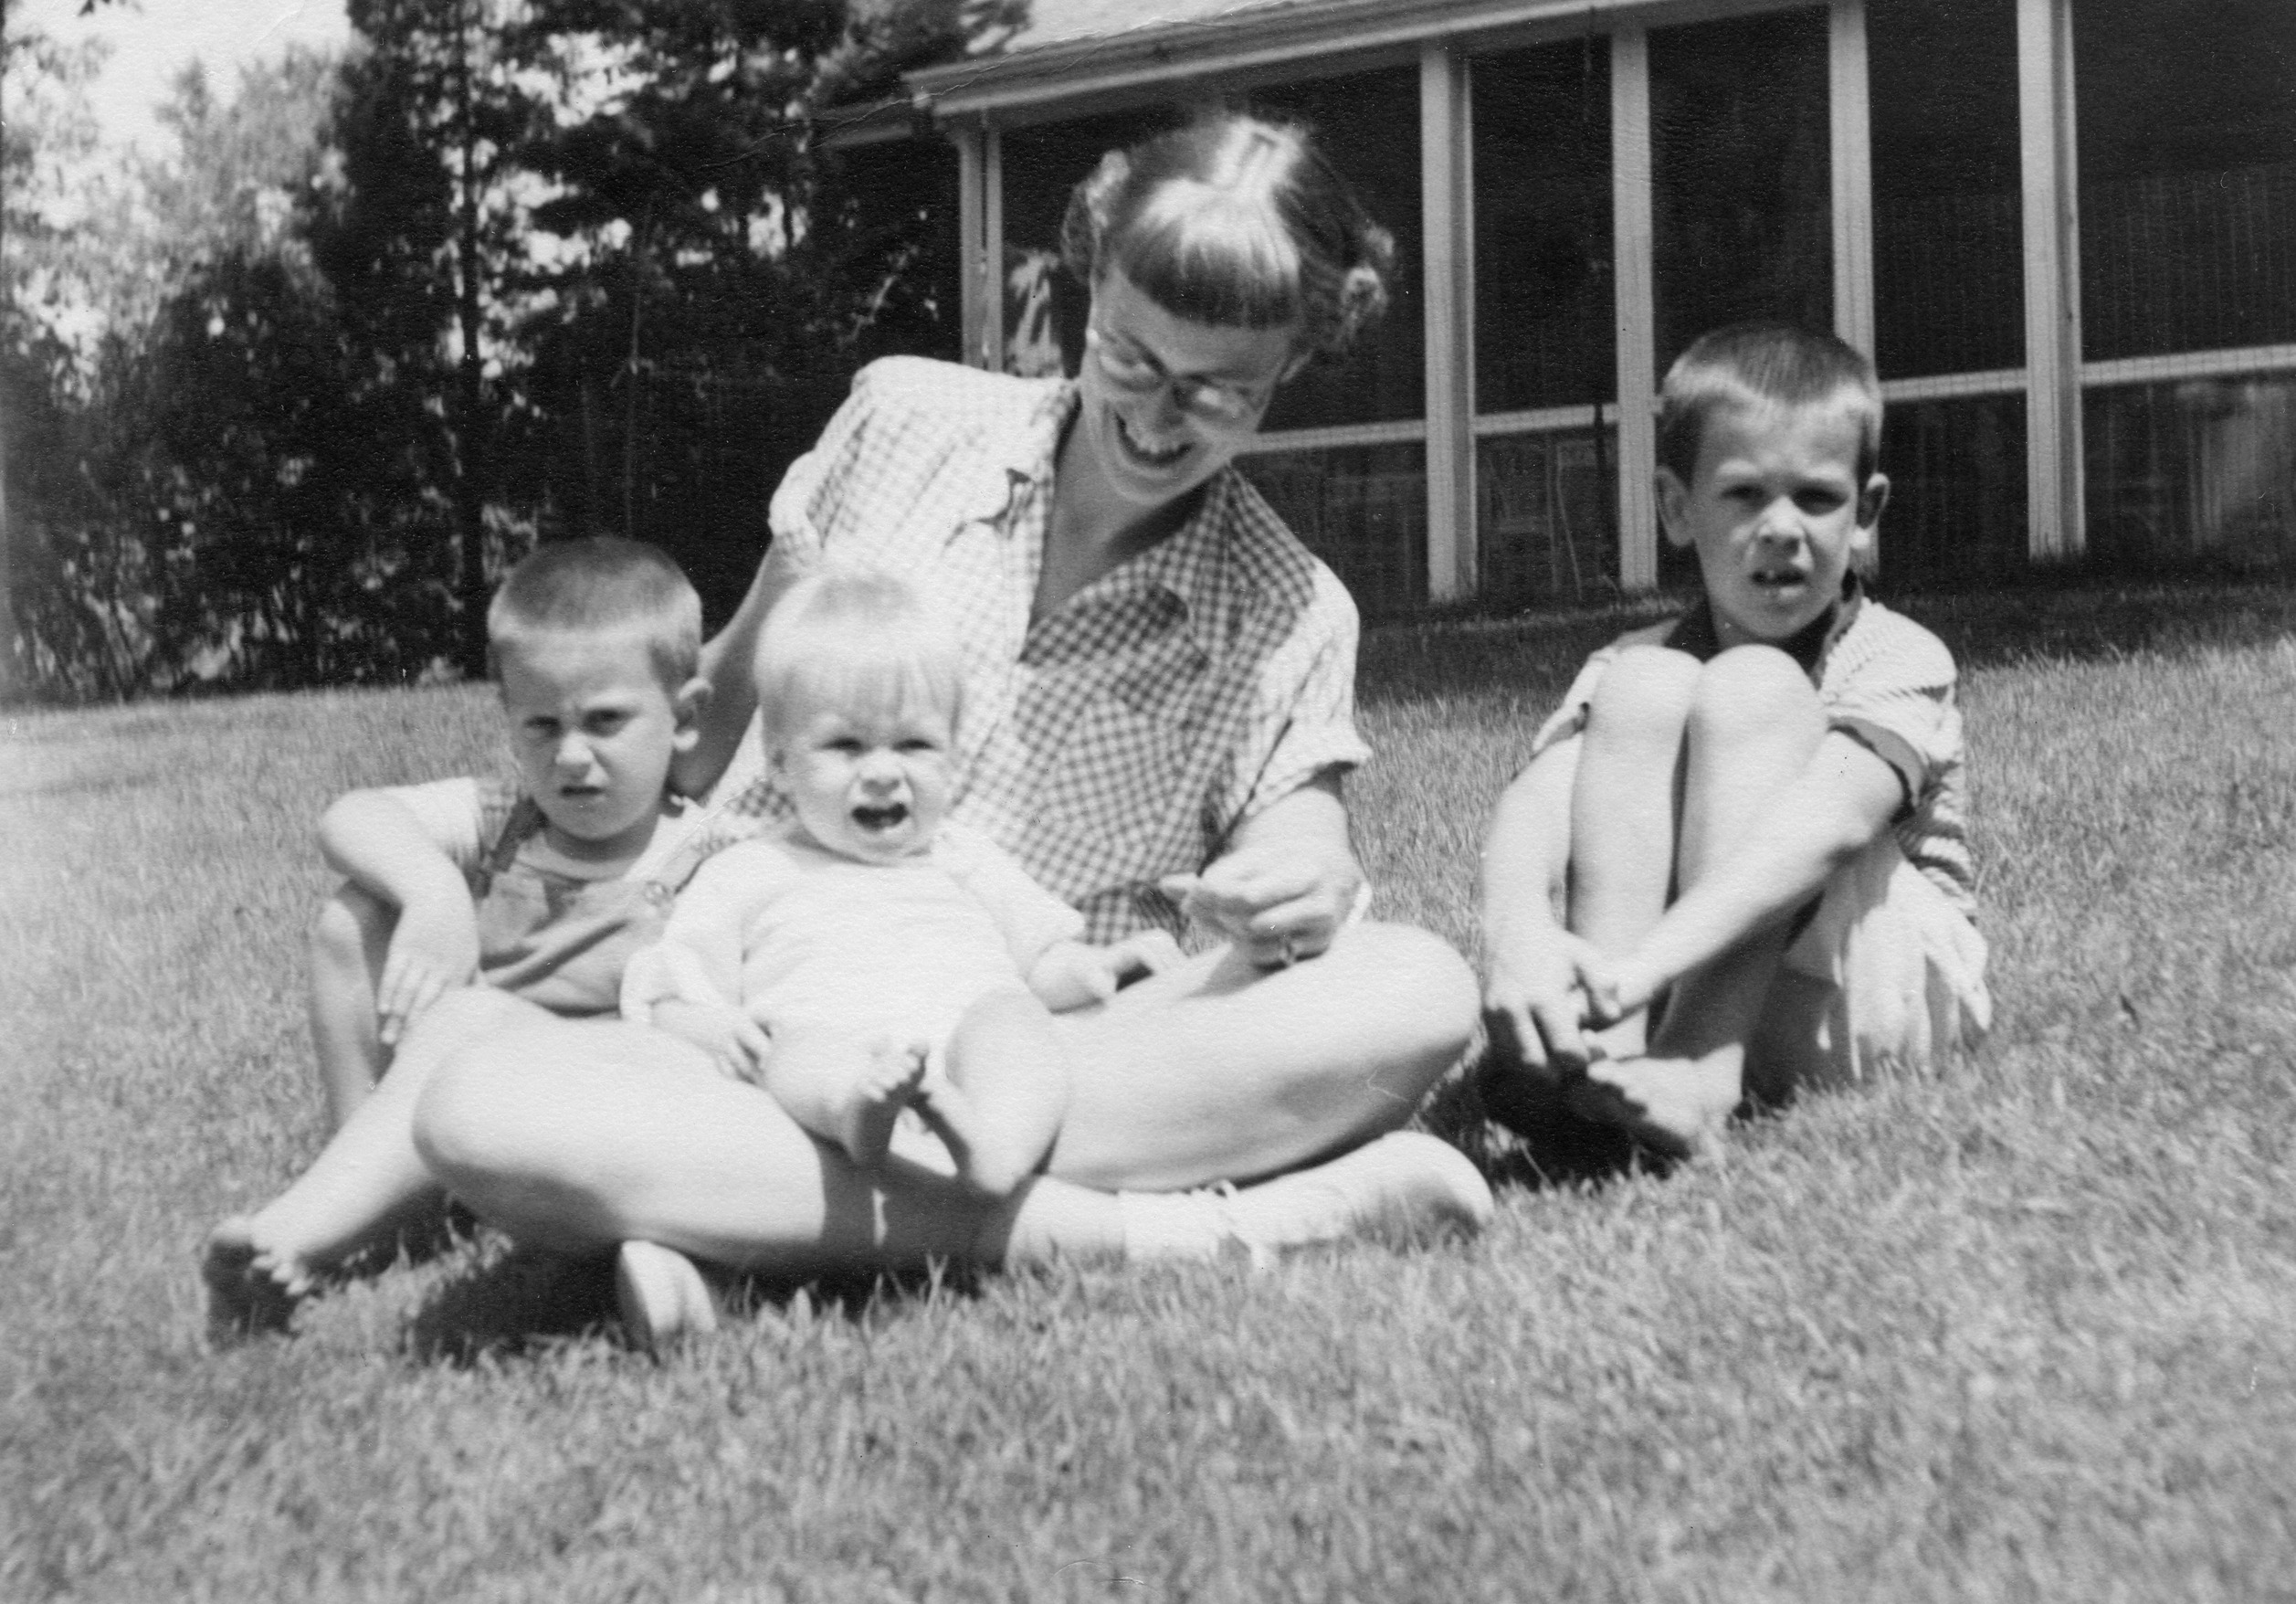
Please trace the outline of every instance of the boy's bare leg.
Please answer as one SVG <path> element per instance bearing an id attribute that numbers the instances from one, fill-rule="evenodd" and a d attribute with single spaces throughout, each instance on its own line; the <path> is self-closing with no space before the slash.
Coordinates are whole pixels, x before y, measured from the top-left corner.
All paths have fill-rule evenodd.
<path id="1" fill-rule="evenodd" d="M 487 1031 L 519 1022 L 522 1015 L 547 1018 L 534 1004 L 490 988 L 471 987 L 445 997 L 414 1022 L 382 1082 L 287 1190 L 252 1215 L 233 1216 L 214 1228 L 204 1249 L 203 1273 L 209 1288 L 211 1326 L 218 1335 L 283 1326 L 319 1275 L 391 1233 L 416 1206 L 437 1198 L 440 1190 L 414 1148 L 411 1131 L 415 1103 L 434 1067 L 454 1049 Z"/>
<path id="2" fill-rule="evenodd" d="M 1742 1098 L 1748 1043 L 1761 1022 L 1787 943 L 1784 927 L 1757 933 L 1721 957 L 1675 982 L 1645 1057 L 1594 1064 L 1576 1101 L 1581 1113 L 1627 1127 L 1653 1145 L 1679 1153 L 1695 1153 L 1710 1146 Z M 1738 843 L 1765 802 L 1803 770 L 1826 732 L 1825 719 L 1808 679 L 1782 650 L 1743 647 L 1718 657 L 1701 671 L 1687 729 L 1676 881 L 1685 892 Z"/>
<path id="3" fill-rule="evenodd" d="M 345 882 L 324 902 L 307 941 L 310 1019 L 319 1076 L 327 1102 L 331 1131 L 340 1131 L 381 1080 L 391 1061 L 391 1052 L 379 1039 L 376 997 L 397 911 L 353 883 Z"/>
<path id="4" fill-rule="evenodd" d="M 899 1113 L 914 1097 L 926 1068 L 922 1045 L 892 1039 L 871 1040 L 836 1029 L 786 1026 L 777 1032 L 764 1071 L 764 1086 L 797 1123 L 811 1134 L 839 1145 L 858 1166 L 872 1167 L 884 1162 Z"/>
<path id="5" fill-rule="evenodd" d="M 1659 647 L 1639 647 L 1624 651 L 1603 678 L 1590 708 L 1572 796 L 1569 928 L 1613 957 L 1631 953 L 1658 922 L 1667 903 L 1675 871 L 1679 795 L 1686 728 L 1701 666 L 1688 654 Z M 1638 1013 L 1596 1036 L 1606 1058 L 1633 1058 L 1647 1050 L 1647 1015 Z"/>
<path id="6" fill-rule="evenodd" d="M 947 1075 L 927 1077 L 916 1099 L 919 1112 L 949 1148 L 961 1181 L 991 1197 L 1007 1196 L 1045 1162 L 1067 1108 L 1070 1081 L 1064 1038 L 1039 1000 L 1018 990 L 985 997 L 965 1012 L 951 1043 Z"/>

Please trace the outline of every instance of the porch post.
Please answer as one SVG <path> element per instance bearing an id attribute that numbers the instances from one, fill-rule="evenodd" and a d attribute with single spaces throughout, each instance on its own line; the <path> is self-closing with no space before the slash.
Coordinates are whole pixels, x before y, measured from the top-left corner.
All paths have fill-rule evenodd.
<path id="1" fill-rule="evenodd" d="M 1627 591 L 1653 589 L 1658 580 L 1658 522 L 1654 480 L 1656 377 L 1650 98 L 1647 30 L 1622 26 L 1612 35 L 1612 134 L 1618 444 L 1617 455 L 1621 586 Z"/>
<path id="2" fill-rule="evenodd" d="M 1472 596 L 1479 583 L 1473 428 L 1473 263 L 1470 83 L 1465 55 L 1454 46 L 1438 43 L 1423 47 L 1420 56 L 1420 142 L 1422 186 L 1426 420 L 1427 595 L 1436 602 Z"/>
<path id="3" fill-rule="evenodd" d="M 2080 377 L 2080 347 L 2076 154 L 2070 0 L 2017 0 L 2025 293 L 2029 554 L 2036 563 L 2070 559 L 2084 550 L 2083 456 Z"/>

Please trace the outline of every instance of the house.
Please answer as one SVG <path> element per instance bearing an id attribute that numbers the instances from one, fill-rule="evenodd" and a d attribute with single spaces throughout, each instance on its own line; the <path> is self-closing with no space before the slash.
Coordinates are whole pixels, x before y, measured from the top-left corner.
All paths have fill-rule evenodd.
<path id="1" fill-rule="evenodd" d="M 1375 614 L 1451 601 L 1528 607 L 1647 588 L 1689 573 L 1659 536 L 1652 490 L 1654 389 L 1667 364 L 1701 330 L 1762 313 L 1826 323 L 1878 357 L 1889 408 L 1884 459 L 1897 488 L 1880 545 L 1885 579 L 1967 586 L 2091 554 L 2122 567 L 2274 564 L 2296 554 L 2296 4 L 2277 0 L 1031 0 L 1024 23 L 907 80 L 918 115 L 878 121 L 893 136 L 953 144 L 965 360 L 1032 372 L 1078 357 L 1083 295 L 1053 264 L 1066 192 L 1101 153 L 1213 97 L 1304 117 L 1397 241 L 1401 281 L 1388 322 L 1351 363 L 1288 387 L 1243 468 Z"/>

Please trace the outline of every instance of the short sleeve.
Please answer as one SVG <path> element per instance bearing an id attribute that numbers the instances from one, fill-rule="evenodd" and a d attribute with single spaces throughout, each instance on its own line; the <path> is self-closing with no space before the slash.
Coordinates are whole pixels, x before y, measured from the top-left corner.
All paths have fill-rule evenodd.
<path id="1" fill-rule="evenodd" d="M 1261 666 L 1251 712 L 1256 729 L 1269 743 L 1267 757 L 1232 807 L 1222 834 L 1307 785 L 1325 770 L 1349 770 L 1367 761 L 1372 752 L 1357 730 L 1353 712 L 1359 622 L 1353 601 L 1333 575 L 1319 572 L 1308 607 L 1291 635 Z"/>
<path id="2" fill-rule="evenodd" d="M 1017 966 L 1025 974 L 1048 949 L 1060 942 L 1081 940 L 1086 927 L 1081 914 L 1035 881 L 1019 862 L 980 832 L 953 821 L 943 823 L 934 843 L 934 859 L 991 914 Z"/>
<path id="3" fill-rule="evenodd" d="M 774 538 L 765 561 L 780 563 L 793 578 L 813 569 L 821 560 L 828 531 L 857 475 L 865 470 L 873 404 L 871 376 L 875 368 L 864 368 L 813 448 L 791 463 L 771 501 L 768 517 Z"/>
<path id="4" fill-rule="evenodd" d="M 1829 726 L 1848 733 L 1881 757 L 1899 775 L 1908 810 L 1917 807 L 1945 772 L 1961 760 L 1962 728 L 1955 693 L 1956 670 L 1949 651 L 1932 633 L 1903 617 L 1872 608 L 1872 628 L 1848 633 L 1825 664 L 1819 690 Z"/>
<path id="5" fill-rule="evenodd" d="M 1616 644 L 1597 649 L 1585 663 L 1566 691 L 1561 703 L 1537 731 L 1530 755 L 1533 758 L 1584 732 L 1595 692 L 1619 649 Z"/>
<path id="6" fill-rule="evenodd" d="M 467 776 L 426 783 L 381 788 L 379 794 L 399 804 L 414 817 L 422 831 L 466 874 L 479 868 L 484 852 L 485 800 L 479 780 Z"/>

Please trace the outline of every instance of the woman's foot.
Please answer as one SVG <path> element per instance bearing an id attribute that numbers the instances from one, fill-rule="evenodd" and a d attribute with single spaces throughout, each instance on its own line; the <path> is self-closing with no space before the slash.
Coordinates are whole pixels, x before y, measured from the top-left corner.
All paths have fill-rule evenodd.
<path id="1" fill-rule="evenodd" d="M 262 1242 L 253 1216 L 234 1216 L 214 1228 L 202 1250 L 201 1273 L 207 1291 L 209 1339 L 223 1345 L 258 1335 L 288 1332 L 297 1307 L 314 1289 L 314 1276 L 300 1261 Z"/>
<path id="2" fill-rule="evenodd" d="M 713 1332 L 717 1327 L 717 1309 L 706 1281 L 691 1261 L 674 1250 L 640 1240 L 622 1242 L 617 1253 L 616 1282 L 617 1307 L 626 1335 L 632 1345 L 655 1353 L 688 1337 Z"/>
<path id="3" fill-rule="evenodd" d="M 927 1068 L 928 1044 L 894 1042 L 879 1041 L 870 1049 L 869 1062 L 837 1120 L 838 1142 L 858 1167 L 873 1169 L 884 1164 L 900 1113 L 915 1098 Z"/>
<path id="4" fill-rule="evenodd" d="M 1480 1170 L 1458 1149 L 1424 1132 L 1392 1132 L 1325 1163 L 1241 1188 L 1224 1187 L 1174 1194 L 1121 1192 L 1127 1259 L 1207 1259 L 1241 1250 L 1258 1265 L 1285 1250 L 1388 1229 L 1409 1234 L 1474 1235 L 1489 1222 L 1495 1204 Z"/>

